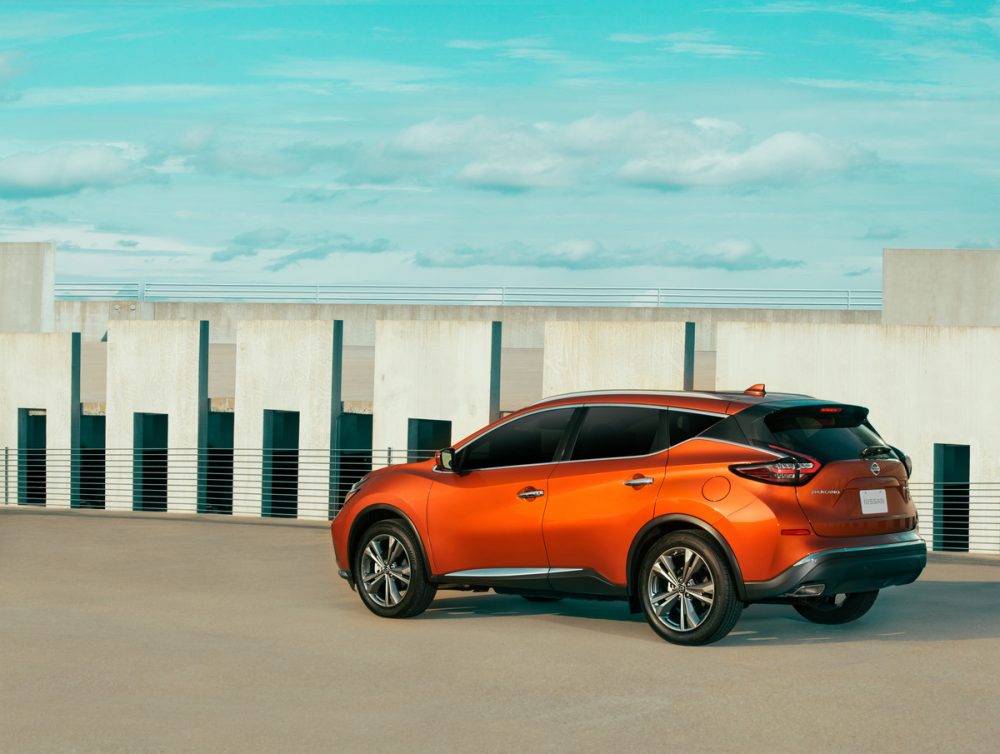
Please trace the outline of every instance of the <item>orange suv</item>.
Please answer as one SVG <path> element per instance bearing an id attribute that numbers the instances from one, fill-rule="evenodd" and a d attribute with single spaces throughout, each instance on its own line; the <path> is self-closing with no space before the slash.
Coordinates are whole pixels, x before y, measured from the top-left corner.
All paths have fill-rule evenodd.
<path id="1" fill-rule="evenodd" d="M 339 570 L 372 612 L 384 617 L 410 617 L 425 611 L 438 589 L 488 590 L 544 602 L 569 597 L 627 600 L 633 612 L 642 611 L 655 632 L 670 642 L 693 645 L 718 641 L 732 629 L 746 605 L 761 602 L 789 604 L 810 622 L 834 624 L 856 620 L 870 609 L 881 588 L 914 582 L 926 564 L 926 546 L 916 532 L 917 514 L 908 489 L 910 458 L 886 443 L 868 421 L 868 409 L 788 394 L 767 394 L 760 384 L 743 393 L 593 392 L 554 397 L 512 414 L 426 461 L 379 469 L 355 484 L 331 527 Z"/>

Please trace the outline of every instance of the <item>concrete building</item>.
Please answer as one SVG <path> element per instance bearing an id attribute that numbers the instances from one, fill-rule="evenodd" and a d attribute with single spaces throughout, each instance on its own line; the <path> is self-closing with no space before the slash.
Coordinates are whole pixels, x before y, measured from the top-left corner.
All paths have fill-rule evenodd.
<path id="1" fill-rule="evenodd" d="M 208 435 L 208 322 L 175 322 L 115 321 L 110 323 L 108 332 L 106 441 L 108 470 L 106 507 L 190 513 L 198 511 L 205 484 L 201 461 Z"/>
<path id="2" fill-rule="evenodd" d="M 391 448 L 405 458 L 409 452 L 446 447 L 499 417 L 499 389 L 500 353 L 502 327 L 500 323 L 447 321 L 379 321 L 376 326 L 373 420 L 373 448 Z"/>
<path id="3" fill-rule="evenodd" d="M 35 333 L 52 331 L 54 326 L 55 245 L 51 243 L 17 243 L 1 242 L 0 247 L 0 332 L 24 332 Z"/>
<path id="4" fill-rule="evenodd" d="M 400 461 L 456 441 L 497 417 L 554 393 L 598 388 L 739 389 L 763 380 L 770 390 L 805 392 L 870 406 L 876 427 L 914 457 L 914 487 L 928 506 L 923 525 L 937 537 L 940 490 L 966 488 L 970 549 L 999 549 L 997 487 L 1000 482 L 1000 419 L 992 408 L 998 370 L 1000 252 L 985 250 L 885 250 L 883 310 L 854 311 L 850 294 L 796 309 L 797 293 L 775 298 L 773 291 L 739 297 L 737 306 L 689 306 L 701 293 L 667 308 L 644 293 L 613 306 L 485 305 L 431 303 L 220 303 L 180 300 L 54 300 L 52 295 L 54 250 L 50 244 L 0 244 L 0 332 L 0 367 L 0 442 L 15 462 L 4 477 L 8 501 L 37 494 L 44 479 L 45 504 L 324 517 L 335 511 L 347 485 L 374 465 Z M 39 448 L 55 453 L 77 449 L 79 462 L 63 473 L 54 463 L 33 471 L 30 486 L 16 465 L 17 453 Z"/>

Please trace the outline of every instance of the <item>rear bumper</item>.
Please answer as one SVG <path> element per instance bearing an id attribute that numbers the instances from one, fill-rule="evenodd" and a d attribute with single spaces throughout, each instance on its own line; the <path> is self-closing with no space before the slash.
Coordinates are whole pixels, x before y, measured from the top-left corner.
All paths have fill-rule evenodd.
<path id="1" fill-rule="evenodd" d="M 826 550 L 814 553 L 799 561 L 774 578 L 767 581 L 745 583 L 746 593 L 749 602 L 791 598 L 793 592 L 804 586 L 823 584 L 822 595 L 870 591 L 890 586 L 907 584 L 916 580 L 926 565 L 926 544 L 914 533 L 911 538 L 884 544 Z"/>

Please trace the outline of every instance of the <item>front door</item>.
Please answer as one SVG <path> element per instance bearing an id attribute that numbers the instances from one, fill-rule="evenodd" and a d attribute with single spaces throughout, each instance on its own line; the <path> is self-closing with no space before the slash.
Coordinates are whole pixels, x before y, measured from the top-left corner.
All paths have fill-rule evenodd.
<path id="1" fill-rule="evenodd" d="M 574 411 L 571 407 L 543 410 L 515 418 L 488 431 L 457 451 L 456 466 L 460 472 L 439 472 L 431 489 L 428 502 L 428 531 L 434 575 L 461 574 L 461 578 L 545 577 L 549 566 L 541 531 L 548 481 Z"/>

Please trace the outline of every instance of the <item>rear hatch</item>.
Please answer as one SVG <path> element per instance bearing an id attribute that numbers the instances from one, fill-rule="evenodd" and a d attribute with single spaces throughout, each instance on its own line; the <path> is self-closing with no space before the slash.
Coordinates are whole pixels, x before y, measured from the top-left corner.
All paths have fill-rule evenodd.
<path id="1" fill-rule="evenodd" d="M 832 537 L 866 536 L 912 530 L 916 525 L 916 511 L 909 493 L 907 468 L 901 453 L 887 445 L 868 421 L 868 410 L 862 407 L 836 404 L 822 405 L 813 404 L 780 409 L 766 415 L 755 427 L 755 444 L 765 444 L 771 449 L 799 460 L 802 469 L 796 489 L 799 505 L 817 535 Z"/>

